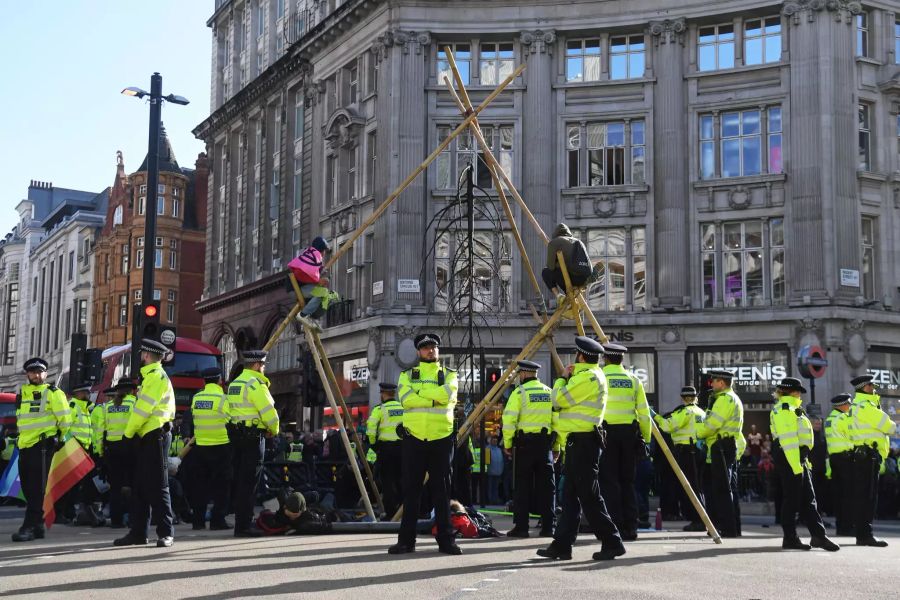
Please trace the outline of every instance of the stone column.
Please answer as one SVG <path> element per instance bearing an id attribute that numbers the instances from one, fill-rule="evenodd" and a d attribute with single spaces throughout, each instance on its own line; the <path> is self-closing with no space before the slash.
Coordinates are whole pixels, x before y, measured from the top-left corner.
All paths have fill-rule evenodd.
<path id="1" fill-rule="evenodd" d="M 397 120 L 392 115 L 392 69 L 393 63 L 390 59 L 390 50 L 394 39 L 390 32 L 386 32 L 376 38 L 370 49 L 373 59 L 378 64 L 377 77 L 377 94 L 375 102 L 375 117 L 377 121 L 376 140 L 376 149 L 377 163 L 374 175 L 374 209 L 383 202 L 393 187 L 392 183 L 396 181 L 396 175 L 393 171 L 393 137 Z M 372 296 L 372 304 L 377 307 L 382 307 L 391 301 L 389 297 L 391 287 L 396 290 L 396 283 L 391 283 L 390 277 L 394 274 L 391 261 L 376 259 L 371 265 L 371 284 L 382 281 L 382 294 Z M 390 234 L 393 230 L 390 217 L 393 209 L 388 210 L 371 228 L 374 235 L 372 252 L 374 257 L 386 257 L 391 255 L 394 242 Z"/>
<path id="2" fill-rule="evenodd" d="M 653 148 L 652 152 L 653 172 L 654 221 L 653 248 L 655 263 L 653 267 L 657 308 L 681 308 L 689 304 L 690 280 L 685 274 L 690 272 L 689 257 L 688 168 L 688 149 L 686 91 L 684 76 L 684 45 L 686 28 L 684 18 L 650 23 L 654 54 L 654 70 L 657 80 L 653 90 Z"/>

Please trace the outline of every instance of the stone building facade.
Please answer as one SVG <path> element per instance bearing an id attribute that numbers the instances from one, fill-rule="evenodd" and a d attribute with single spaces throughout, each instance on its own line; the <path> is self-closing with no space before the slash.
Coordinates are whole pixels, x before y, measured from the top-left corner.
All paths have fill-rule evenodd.
<path id="1" fill-rule="evenodd" d="M 476 105 L 520 62 L 528 67 L 479 118 L 487 137 L 545 232 L 563 220 L 585 241 L 592 259 L 603 263 L 605 278 L 589 290 L 589 302 L 609 335 L 631 347 L 630 361 L 662 411 L 674 406 L 683 383 L 702 385 L 702 370 L 725 365 L 736 369 L 736 386 L 749 406 L 749 420 L 762 423 L 774 380 L 797 372 L 795 356 L 804 344 L 825 348 L 831 364 L 816 386 L 818 403 L 847 388 L 849 378 L 867 370 L 881 376 L 887 395 L 900 395 L 900 116 L 900 17 L 895 3 L 804 0 L 700 3 L 679 1 L 459 2 L 226 0 L 218 2 L 209 23 L 213 33 L 211 115 L 194 132 L 205 141 L 210 162 L 206 273 L 202 301 L 203 339 L 228 351 L 262 344 L 293 303 L 280 275 L 287 260 L 319 233 L 341 244 L 461 119 L 440 77 L 447 72 L 442 47 L 451 45 Z M 405 191 L 332 271 L 332 281 L 347 300 L 330 314 L 323 339 L 340 377 L 361 403 L 377 397 L 370 383 L 392 379 L 414 359 L 411 338 L 420 330 L 440 328 L 446 321 L 435 290 L 449 275 L 441 255 L 423 261 L 423 251 L 434 239 L 426 224 L 456 193 L 457 176 L 478 153 L 470 137 L 462 136 Z M 486 359 L 502 367 L 536 331 L 528 306 L 535 298 L 517 252 L 511 252 L 500 274 L 484 282 L 483 301 L 501 313 Z M 282 406 L 296 406 L 299 341 L 294 329 L 275 350 L 273 378 Z M 545 247 L 514 207 L 532 263 L 541 266 Z M 476 224 L 484 243 L 505 247 L 484 225 Z M 571 322 L 555 338 L 561 348 L 571 347 Z"/>

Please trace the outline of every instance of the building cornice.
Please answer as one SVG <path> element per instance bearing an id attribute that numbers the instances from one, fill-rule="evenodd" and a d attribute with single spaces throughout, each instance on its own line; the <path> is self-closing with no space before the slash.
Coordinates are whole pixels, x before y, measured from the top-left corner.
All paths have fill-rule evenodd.
<path id="1" fill-rule="evenodd" d="M 208 299 L 199 301 L 195 305 L 196 310 L 201 314 L 236 303 L 245 299 L 252 297 L 269 290 L 283 288 L 286 272 L 279 272 L 251 283 Z"/>

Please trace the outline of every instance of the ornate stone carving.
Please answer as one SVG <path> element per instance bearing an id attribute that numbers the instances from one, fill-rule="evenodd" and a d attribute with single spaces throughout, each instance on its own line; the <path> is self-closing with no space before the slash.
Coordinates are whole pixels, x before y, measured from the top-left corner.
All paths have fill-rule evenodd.
<path id="1" fill-rule="evenodd" d="M 660 331 L 660 341 L 667 344 L 673 344 L 678 342 L 682 339 L 681 330 L 678 326 L 665 326 Z"/>
<path id="2" fill-rule="evenodd" d="M 668 19 L 661 21 L 651 21 L 649 29 L 657 44 L 665 44 L 677 42 L 684 45 L 684 34 L 686 30 L 686 25 L 684 17 L 680 17 L 675 19 Z"/>
<path id="3" fill-rule="evenodd" d="M 728 202 L 731 208 L 738 209 L 745 209 L 750 207 L 752 201 L 752 197 L 748 189 L 742 186 L 738 186 L 730 190 L 728 196 Z"/>
<path id="4" fill-rule="evenodd" d="M 420 32 L 412 31 L 394 30 L 391 34 L 392 44 L 400 47 L 403 54 L 408 54 L 412 46 L 417 56 L 421 54 L 424 47 L 430 45 L 431 41 L 431 36 L 429 32 Z"/>
<path id="5" fill-rule="evenodd" d="M 861 320 L 853 320 L 846 323 L 844 328 L 843 337 L 843 353 L 849 365 L 855 368 L 862 366 L 864 364 L 866 356 L 867 344 L 865 333 L 865 323 Z"/>
<path id="6" fill-rule="evenodd" d="M 520 34 L 520 43 L 529 50 L 525 54 L 526 58 L 528 54 L 545 53 L 552 54 L 552 47 L 556 40 L 556 33 L 552 30 L 536 30 L 532 31 L 522 31 Z"/>
<path id="7" fill-rule="evenodd" d="M 848 23 L 852 22 L 852 16 L 862 13 L 862 6 L 860 2 L 843 0 L 789 0 L 784 3 L 782 10 L 782 14 L 788 17 L 793 17 L 792 21 L 795 26 L 801 24 L 801 15 L 806 14 L 808 23 L 815 20 L 815 13 L 820 12 L 824 10 L 835 13 L 835 19 L 839 21 L 844 16 Z"/>
<path id="8" fill-rule="evenodd" d="M 825 331 L 823 323 L 820 319 L 815 319 L 808 316 L 798 321 L 794 333 L 795 347 L 800 347 L 807 344 L 820 345 L 825 336 Z"/>
<path id="9" fill-rule="evenodd" d="M 616 213 L 616 208 L 617 202 L 615 197 L 610 195 L 602 195 L 594 200 L 594 210 L 595 214 L 606 219 L 612 216 Z"/>
<path id="10" fill-rule="evenodd" d="M 325 94 L 326 88 L 325 80 L 317 80 L 307 79 L 304 83 L 303 89 L 304 91 L 304 96 L 307 102 L 312 106 L 316 105 L 319 99 Z"/>
<path id="11" fill-rule="evenodd" d="M 372 327 L 367 329 L 369 340 L 367 347 L 367 360 L 371 378 L 376 374 L 380 363 L 382 352 L 382 337 L 380 329 L 376 327 Z"/>
<path id="12" fill-rule="evenodd" d="M 393 34 L 389 31 L 387 31 L 376 38 L 370 47 L 370 50 L 375 60 L 376 64 L 381 62 L 386 57 L 387 49 L 393 45 Z"/>
<path id="13" fill-rule="evenodd" d="M 333 235 L 343 235 L 352 232 L 356 227 L 357 218 L 356 217 L 356 210 L 351 207 L 335 214 L 332 218 L 332 229 Z"/>

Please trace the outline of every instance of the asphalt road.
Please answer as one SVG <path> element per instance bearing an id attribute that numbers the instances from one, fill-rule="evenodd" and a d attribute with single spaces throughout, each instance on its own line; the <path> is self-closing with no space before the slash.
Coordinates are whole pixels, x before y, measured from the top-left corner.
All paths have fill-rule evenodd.
<path id="1" fill-rule="evenodd" d="M 179 525 L 173 548 L 148 547 L 117 549 L 110 542 L 123 531 L 55 526 L 44 540 L 26 544 L 12 544 L 9 537 L 19 524 L 22 510 L 0 508 L 0 597 L 45 598 L 62 593 L 68 598 L 112 598 L 116 600 L 195 598 L 199 599 L 273 597 L 353 598 L 357 600 L 432 598 L 542 598 L 735 599 L 801 600 L 836 598 L 843 600 L 900 598 L 900 524 L 879 524 L 877 532 L 892 543 L 888 549 L 857 548 L 846 538 L 836 538 L 845 546 L 839 553 L 780 551 L 780 530 L 762 527 L 770 517 L 749 517 L 743 538 L 716 545 L 703 534 L 669 531 L 642 533 L 638 541 L 627 544 L 628 554 L 608 564 L 590 560 L 599 544 L 590 536 L 581 536 L 572 561 L 550 562 L 537 558 L 534 551 L 548 543 L 544 538 L 461 540 L 464 556 L 450 557 L 437 553 L 433 539 L 420 537 L 416 554 L 393 558 L 385 552 L 396 536 L 375 534 L 235 539 L 227 532 L 192 532 L 189 526 Z M 494 520 L 502 531 L 512 525 L 503 517 Z"/>

